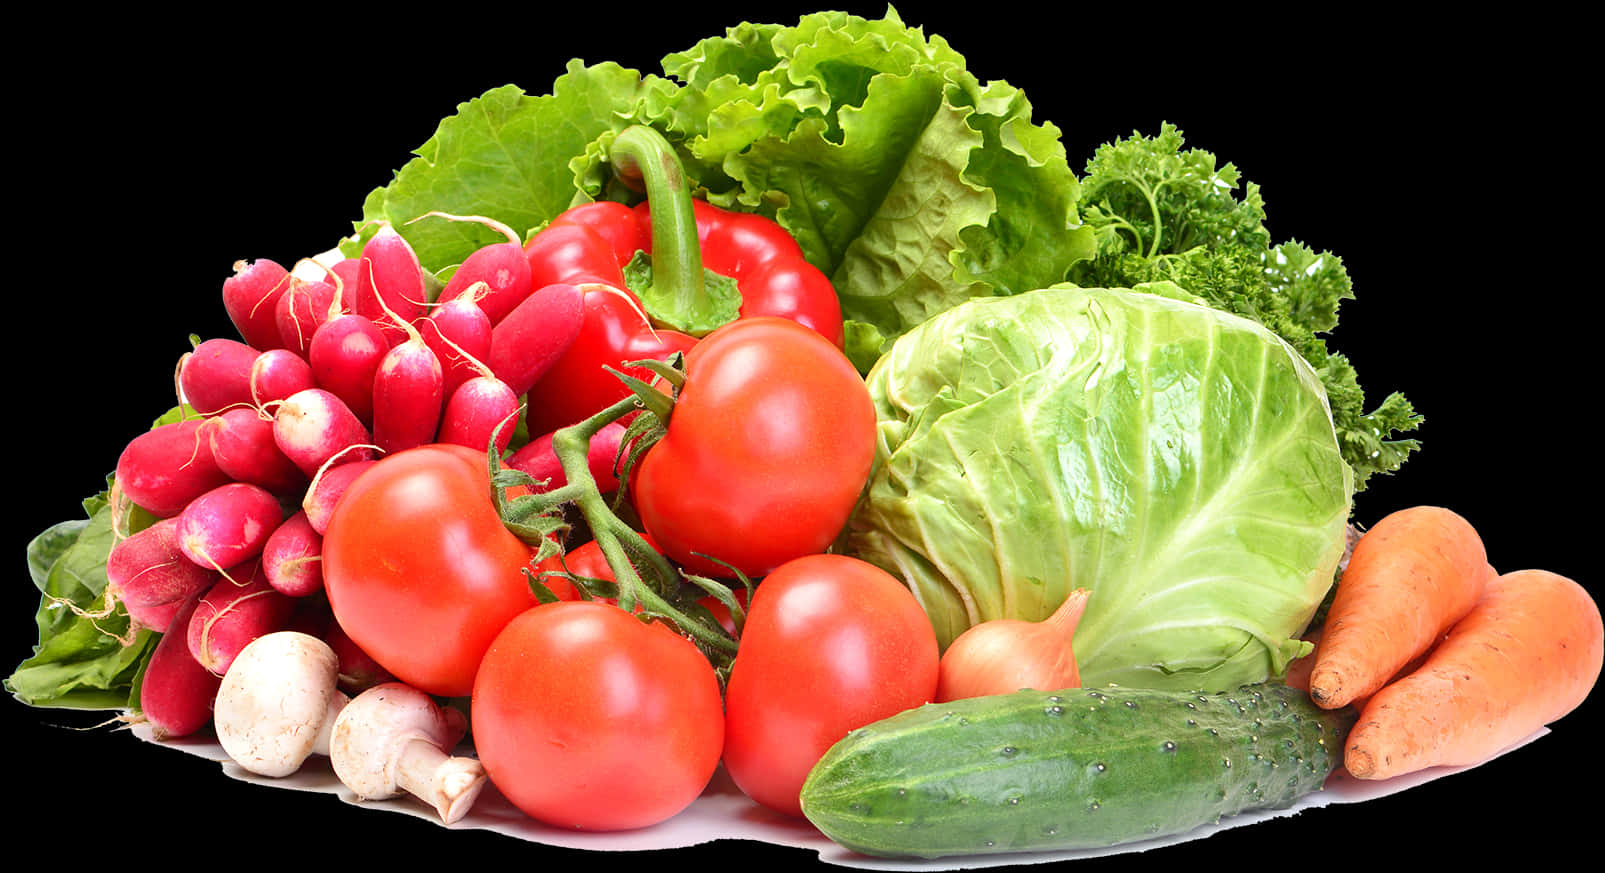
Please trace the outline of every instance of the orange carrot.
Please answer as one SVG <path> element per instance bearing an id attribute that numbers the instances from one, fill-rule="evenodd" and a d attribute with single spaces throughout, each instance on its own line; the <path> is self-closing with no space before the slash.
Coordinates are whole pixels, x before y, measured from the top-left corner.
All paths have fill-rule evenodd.
<path id="1" fill-rule="evenodd" d="M 1466 520 L 1450 510 L 1433 506 L 1418 506 L 1390 513 L 1360 537 L 1340 580 L 1327 616 L 1308 681 L 1311 698 L 1321 707 L 1335 709 L 1374 693 L 1402 668 L 1423 653 L 1473 607 L 1492 574 L 1480 536 Z"/>
<path id="2" fill-rule="evenodd" d="M 1309 680 L 1315 658 L 1314 651 L 1290 662 L 1284 675 L 1284 685 L 1309 693 Z M 1391 678 L 1401 678 L 1419 667 L 1426 660 L 1427 653 L 1423 653 L 1409 663 Z M 1300 638 L 1315 646 L 1319 645 L 1323 628 L 1318 626 L 1309 629 Z M 1369 697 L 1358 697 L 1349 703 L 1358 710 L 1363 710 Z"/>
<path id="3" fill-rule="evenodd" d="M 1382 689 L 1368 701 L 1346 742 L 1345 768 L 1358 779 L 1382 779 L 1438 765 L 1460 766 L 1480 762 L 1572 711 L 1583 702 L 1599 677 L 1605 654 L 1605 630 L 1597 604 L 1581 585 L 1563 576 L 1540 569 L 1508 573 L 1490 582 L 1481 600 L 1448 634 L 1418 670 Z"/>

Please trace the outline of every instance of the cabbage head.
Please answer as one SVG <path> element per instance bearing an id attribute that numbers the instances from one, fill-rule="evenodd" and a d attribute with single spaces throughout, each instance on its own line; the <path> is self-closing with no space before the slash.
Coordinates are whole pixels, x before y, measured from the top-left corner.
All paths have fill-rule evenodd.
<path id="1" fill-rule="evenodd" d="M 1092 592 L 1073 641 L 1084 684 L 1220 691 L 1276 675 L 1310 647 L 1298 639 L 1332 583 L 1343 548 L 1353 489 L 1352 471 L 1343 461 L 1322 385 L 1308 364 L 1282 340 L 1255 322 L 1192 302 L 1172 285 L 1135 290 L 1058 287 L 1004 297 L 976 298 L 933 317 L 898 339 L 866 376 L 878 413 L 878 444 L 871 478 L 844 535 L 843 550 L 885 568 L 906 582 L 929 615 L 942 648 L 975 623 L 1000 618 L 1043 620 L 1076 587 Z"/>

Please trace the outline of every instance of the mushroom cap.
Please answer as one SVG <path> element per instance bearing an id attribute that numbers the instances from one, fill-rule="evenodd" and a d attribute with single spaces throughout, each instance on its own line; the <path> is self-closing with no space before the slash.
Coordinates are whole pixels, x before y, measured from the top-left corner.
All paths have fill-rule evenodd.
<path id="1" fill-rule="evenodd" d="M 214 708 L 214 725 L 221 746 L 237 764 L 252 772 L 272 778 L 292 774 L 317 748 L 337 692 L 338 658 L 332 649 L 320 639 L 301 632 L 279 631 L 255 639 L 240 652 L 223 677 Z"/>
<path id="2" fill-rule="evenodd" d="M 392 681 L 373 686 L 354 697 L 336 717 L 330 737 L 330 760 L 337 777 L 362 799 L 380 799 L 394 796 L 404 791 L 399 770 L 405 745 L 414 740 L 424 740 L 436 748 L 447 747 L 452 737 L 445 715 L 429 695 L 401 682 Z"/>

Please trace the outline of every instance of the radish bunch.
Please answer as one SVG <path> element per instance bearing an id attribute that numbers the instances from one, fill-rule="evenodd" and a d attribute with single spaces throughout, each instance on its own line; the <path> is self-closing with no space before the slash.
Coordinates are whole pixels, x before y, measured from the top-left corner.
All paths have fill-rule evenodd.
<path id="1" fill-rule="evenodd" d="M 108 597 L 124 606 L 134 625 L 163 633 L 141 689 L 144 714 L 163 735 L 187 735 L 207 725 L 220 679 L 244 646 L 267 633 L 294 628 L 325 640 L 340 656 L 340 677 L 351 692 L 392 678 L 345 637 L 323 597 L 320 550 L 330 515 L 345 487 L 381 456 L 436 441 L 485 450 L 500 425 L 500 451 L 507 450 L 523 394 L 576 339 L 582 318 L 572 286 L 531 287 L 529 266 L 517 237 L 486 247 L 462 264 L 435 302 L 428 299 L 426 275 L 409 243 L 390 226 L 381 226 L 355 258 L 293 273 L 272 260 L 243 261 L 222 285 L 223 303 L 241 339 L 207 339 L 181 358 L 175 375 L 180 399 L 200 415 L 159 426 L 131 440 L 119 458 L 115 476 L 120 497 L 160 519 L 116 543 L 108 559 Z"/>

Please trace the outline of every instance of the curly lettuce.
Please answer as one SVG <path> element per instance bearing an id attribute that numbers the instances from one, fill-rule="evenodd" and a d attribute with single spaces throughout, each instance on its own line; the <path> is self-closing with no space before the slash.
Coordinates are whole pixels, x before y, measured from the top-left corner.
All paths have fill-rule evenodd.
<path id="1" fill-rule="evenodd" d="M 673 143 L 698 194 L 719 205 L 769 215 L 796 236 L 810 262 L 830 276 L 842 302 L 852 359 L 865 372 L 892 339 L 929 316 L 975 296 L 1012 294 L 1061 281 L 1072 264 L 1093 254 L 1092 236 L 1076 214 L 1080 191 L 1056 126 L 1032 122 L 1031 105 L 1020 90 L 1000 81 L 980 82 L 944 39 L 907 25 L 890 9 L 879 21 L 839 12 L 809 13 L 792 25 L 743 23 L 663 58 L 663 76 L 573 61 L 549 94 L 534 96 L 508 85 L 462 105 L 386 186 L 370 194 L 357 227 L 364 234 L 380 219 L 400 228 L 431 272 L 444 272 L 496 236 L 484 227 L 460 222 L 411 220 L 431 210 L 488 216 L 528 233 L 579 201 L 637 197 L 614 178 L 606 161 L 607 145 L 628 124 L 651 124 Z"/>
<path id="2" fill-rule="evenodd" d="M 1403 435 L 1417 428 L 1423 420 L 1403 394 L 1394 391 L 1368 412 L 1356 371 L 1347 357 L 1329 351 L 1323 337 L 1337 327 L 1339 303 L 1354 296 L 1351 281 L 1340 258 L 1329 251 L 1316 251 L 1297 241 L 1274 242 L 1265 226 L 1265 208 L 1260 186 L 1243 180 L 1233 164 L 1219 165 L 1213 153 L 1184 147 L 1183 135 L 1174 125 L 1164 124 L 1156 136 L 1135 135 L 1100 146 L 1085 167 L 1080 213 L 1096 239 L 1096 255 L 1071 267 L 1069 279 L 1085 287 L 1126 287 L 1167 280 L 1197 295 L 1212 307 L 1256 320 L 1290 343 L 1316 371 L 1325 390 L 1346 461 L 1354 472 L 1356 489 L 1363 490 L 1370 476 L 1396 471 L 1420 443 Z"/>

